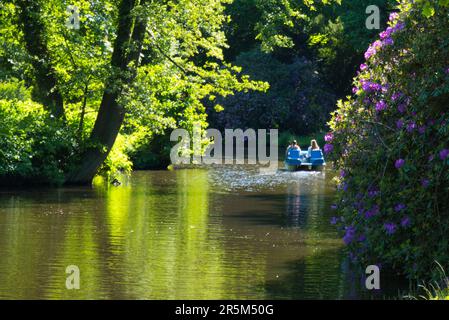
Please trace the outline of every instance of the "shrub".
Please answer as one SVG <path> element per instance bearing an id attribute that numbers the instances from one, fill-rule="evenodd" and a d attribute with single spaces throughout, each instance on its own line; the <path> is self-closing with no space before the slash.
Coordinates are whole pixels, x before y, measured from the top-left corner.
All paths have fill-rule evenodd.
<path id="1" fill-rule="evenodd" d="M 447 1 L 434 2 L 430 13 L 428 1 L 403 1 L 399 7 L 400 11 L 390 16 L 390 25 L 368 49 L 365 55 L 366 60 L 354 82 L 353 97 L 339 103 L 330 123 L 332 132 L 326 136 L 327 144 L 324 149 L 330 154 L 341 171 L 338 180 L 338 200 L 336 207 L 340 215 L 332 220 L 339 228 L 353 260 L 363 264 L 380 264 L 412 278 L 430 278 L 433 262 L 437 259 L 446 269 L 449 265 L 449 203 L 447 199 L 449 188 L 449 28 Z"/>
<path id="2" fill-rule="evenodd" d="M 0 100 L 4 99 L 5 100 L 18 100 L 22 101 L 29 100 L 31 97 L 31 91 L 25 87 L 24 81 L 18 81 L 17 79 L 13 79 L 10 81 L 3 81 L 5 82 L 0 81 Z"/>
<path id="3" fill-rule="evenodd" d="M 116 139 L 114 145 L 105 161 L 100 168 L 98 174 L 104 177 L 109 181 L 112 181 L 120 176 L 120 174 L 128 174 L 132 171 L 133 165 L 128 156 L 128 154 L 132 146 L 132 137 L 127 136 L 119 134 Z"/>
<path id="4" fill-rule="evenodd" d="M 241 54 L 237 57 L 236 64 L 241 66 L 252 78 L 268 82 L 270 87 L 266 93 L 260 92 L 242 92 L 218 100 L 225 110 L 217 113 L 209 107 L 209 122 L 212 127 L 222 130 L 226 128 L 277 128 L 299 134 L 305 134 L 317 132 L 323 129 L 324 125 L 329 119 L 329 112 L 333 109 L 336 100 L 330 89 L 321 80 L 315 64 L 304 58 L 296 58 L 290 63 L 284 63 L 276 59 L 272 55 L 266 54 L 256 49 Z"/>
<path id="5" fill-rule="evenodd" d="M 70 126 L 64 126 L 60 121 L 55 119 L 43 110 L 42 106 L 29 100 L 25 101 L 13 100 L 0 100 L 0 142 L 0 184 L 4 184 L 41 183 L 59 184 L 63 182 L 65 173 L 71 165 L 76 147 L 76 140 Z"/>
<path id="6" fill-rule="evenodd" d="M 411 294 L 404 296 L 404 298 L 412 300 L 424 299 L 425 300 L 449 300 L 449 280 L 443 267 L 436 261 L 437 268 L 435 268 L 435 274 L 439 274 L 439 278 L 435 279 L 439 279 L 428 283 L 423 283 L 418 286 Z"/>

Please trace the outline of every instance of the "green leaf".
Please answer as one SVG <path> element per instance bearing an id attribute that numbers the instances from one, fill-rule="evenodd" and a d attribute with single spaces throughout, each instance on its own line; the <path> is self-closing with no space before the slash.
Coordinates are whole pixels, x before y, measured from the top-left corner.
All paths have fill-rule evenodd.
<path id="1" fill-rule="evenodd" d="M 428 2 L 427 1 L 423 8 L 422 12 L 423 14 L 426 18 L 430 18 L 430 17 L 434 16 L 435 12 L 435 8 Z M 445 1 L 447 0 L 443 0 Z"/>

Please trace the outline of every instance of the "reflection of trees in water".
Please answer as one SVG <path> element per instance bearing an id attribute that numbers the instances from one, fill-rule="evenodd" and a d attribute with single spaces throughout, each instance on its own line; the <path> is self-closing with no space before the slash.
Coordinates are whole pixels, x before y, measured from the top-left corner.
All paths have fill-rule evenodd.
<path id="1" fill-rule="evenodd" d="M 67 299 L 96 298 L 198 299 L 207 298 L 211 299 L 236 298 L 247 296 L 259 299 L 264 293 L 251 291 L 264 277 L 265 267 L 260 259 L 240 259 L 239 251 L 231 252 L 226 248 L 219 220 L 211 221 L 208 177 L 207 172 L 198 170 L 183 170 L 158 176 L 154 174 L 135 174 L 131 184 L 101 189 L 65 189 L 61 191 L 52 190 L 24 198 L 12 198 L 7 204 L 3 197 L 0 208 L 0 252 L 4 258 L 0 259 L 0 297 Z M 66 290 L 65 285 L 65 267 L 73 264 L 79 266 L 81 273 L 81 290 Z"/>
<path id="2" fill-rule="evenodd" d="M 348 257 L 342 253 L 343 257 L 341 267 L 341 274 L 344 275 L 344 286 L 345 298 L 350 299 L 378 299 L 382 300 L 389 299 L 398 299 L 403 296 L 408 292 L 410 292 L 410 282 L 406 279 L 398 276 L 390 270 L 380 269 L 380 290 L 368 290 L 365 286 L 366 276 L 365 271 L 365 267 L 352 263 Z"/>
<path id="3" fill-rule="evenodd" d="M 286 206 L 286 226 L 297 227 L 308 232 L 303 250 L 307 252 L 304 257 L 290 264 L 288 268 L 293 270 L 282 279 L 270 281 L 266 285 L 268 296 L 275 298 L 311 298 L 332 299 L 368 297 L 362 284 L 362 274 L 353 270 L 342 252 L 335 229 L 329 224 L 329 218 L 332 213 L 330 207 L 333 197 L 327 184 L 324 174 L 300 173 L 297 180 L 291 182 L 287 187 Z"/>
<path id="4" fill-rule="evenodd" d="M 300 188 L 301 188 L 299 180 L 288 185 L 287 190 L 287 197 L 286 216 L 287 220 L 286 222 L 287 226 L 305 228 L 307 224 L 307 209 L 306 207 L 307 203 L 302 204 L 308 200 L 302 199 L 301 192 Z"/>
<path id="5" fill-rule="evenodd" d="M 212 298 L 305 298 L 358 297 L 361 279 L 342 262 L 338 245 L 323 242 L 329 227 L 328 219 L 322 212 L 327 207 L 323 179 L 308 180 L 306 185 L 299 179 L 289 186 L 286 201 L 283 194 L 277 196 L 265 213 L 270 217 L 284 209 L 287 225 L 306 229 L 305 254 L 293 254 L 289 251 L 301 247 L 271 247 L 276 242 L 275 231 L 281 241 L 284 230 L 280 230 L 278 214 L 271 220 L 263 220 L 264 215 L 256 217 L 245 212 L 244 217 L 252 219 L 241 221 L 236 219 L 228 226 L 221 211 L 211 202 L 209 180 L 206 172 L 198 170 L 183 170 L 170 173 L 136 173 L 130 184 L 103 189 L 66 189 L 14 196 L 1 196 L 0 202 L 0 296 L 28 298 Z M 81 290 L 65 290 L 65 267 L 71 264 L 79 265 L 81 272 Z M 246 202 L 235 201 L 235 214 L 246 208 L 263 211 L 263 199 L 272 201 L 269 195 Z M 297 260 L 286 265 L 287 272 L 275 280 L 265 281 L 271 269 L 279 268 L 281 261 L 292 261 L 292 255 Z M 248 234 L 248 239 L 241 239 Z"/>
<path id="6" fill-rule="evenodd" d="M 303 174 L 287 186 L 286 211 L 287 226 L 298 227 L 302 229 L 316 229 L 323 225 L 323 214 L 329 206 L 329 197 L 326 193 L 326 181 L 324 176 L 319 176 L 314 173 L 301 173 Z"/>
<path id="7" fill-rule="evenodd" d="M 275 298 L 298 298 L 333 299 L 344 297 L 343 284 L 345 280 L 340 269 L 341 261 L 340 248 L 337 244 L 316 243 L 316 238 L 321 238 L 319 231 L 321 225 L 326 222 L 325 207 L 329 205 L 326 193 L 326 182 L 324 177 L 306 173 L 301 173 L 297 180 L 291 182 L 287 187 L 286 210 L 287 226 L 298 227 L 307 231 L 307 235 L 304 248 L 306 253 L 303 258 L 290 263 L 286 268 L 293 270 L 280 279 L 271 281 L 266 284 L 266 289 L 269 296 Z M 316 248 L 320 249 L 315 252 Z"/>
<path id="8" fill-rule="evenodd" d="M 310 252 L 302 259 L 290 263 L 288 267 L 292 271 L 280 278 L 266 283 L 266 290 L 269 297 L 276 299 L 338 299 L 344 297 L 344 283 L 345 279 L 340 270 L 340 263 L 341 259 L 338 248 L 333 248 L 315 253 Z"/>
<path id="9" fill-rule="evenodd" d="M 338 247 L 335 247 L 315 253 L 310 252 L 302 259 L 290 263 L 288 267 L 292 271 L 280 278 L 275 280 L 268 281 L 265 286 L 268 297 L 275 299 L 381 299 L 385 297 L 393 297 L 397 296 L 391 286 L 383 291 L 369 291 L 364 288 L 364 276 L 362 271 L 351 265 L 345 255 Z"/>
<path id="10" fill-rule="evenodd" d="M 8 227 L 0 232 L 0 252 L 3 257 L 0 261 L 0 283 L 1 289 L 0 296 L 15 298 L 39 298 L 44 299 L 65 298 L 69 299 L 103 297 L 97 290 L 89 291 L 91 278 L 101 277 L 102 269 L 97 267 L 100 260 L 98 246 L 100 246 L 102 234 L 95 227 L 95 220 L 99 218 L 94 212 L 87 213 L 86 203 L 90 202 L 93 195 L 91 189 L 76 189 L 54 190 L 46 192 L 23 193 L 19 196 L 11 196 L 9 206 L 0 208 L 0 225 Z M 66 276 L 65 267 L 73 264 L 79 266 L 82 271 L 82 290 L 66 290 L 65 285 Z M 82 255 L 82 259 L 77 258 Z"/>

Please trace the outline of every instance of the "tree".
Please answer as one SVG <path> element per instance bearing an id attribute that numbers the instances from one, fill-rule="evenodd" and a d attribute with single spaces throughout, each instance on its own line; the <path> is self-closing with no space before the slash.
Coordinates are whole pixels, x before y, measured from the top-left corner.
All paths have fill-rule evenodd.
<path id="1" fill-rule="evenodd" d="M 71 163 L 56 169 L 65 171 L 65 184 L 88 184 L 108 157 L 119 134 L 129 137 L 119 141 L 136 141 L 174 127 L 192 128 L 196 121 L 203 127 L 207 126 L 204 102 L 205 97 L 212 101 L 218 96 L 228 95 L 240 90 L 262 90 L 266 88 L 265 83 L 251 81 L 246 75 L 239 75 L 241 69 L 224 62 L 223 50 L 227 45 L 222 26 L 226 19 L 224 7 L 228 0 L 183 0 L 174 2 L 162 0 L 126 0 L 116 1 L 104 0 L 95 2 L 79 0 L 74 3 L 80 10 L 80 30 L 68 30 L 65 25 L 67 17 L 66 2 L 61 0 L 12 0 L 3 5 L 7 10 L 0 17 L 0 29 L 5 36 L 5 47 L 25 50 L 27 57 L 6 57 L 7 51 L 0 51 L 0 60 L 9 70 L 0 74 L 0 81 L 8 81 L 11 76 L 23 79 L 28 86 L 35 84 L 33 98 L 58 119 L 51 125 L 60 128 L 72 138 L 74 128 L 78 137 L 75 143 L 68 137 L 65 157 L 71 159 Z M 33 163 L 45 163 L 45 154 L 41 154 L 42 159 L 36 159 Z M 33 67 L 30 74 L 26 65 L 31 63 Z M 10 100 L 5 106 L 5 111 L 12 106 Z M 14 170 L 7 169 L 8 175 L 14 176 Z M 14 34 L 18 24 L 21 32 Z M 32 111 L 29 118 L 39 113 Z M 22 66 L 19 70 L 12 66 Z M 17 120 L 23 125 L 27 122 Z M 12 18 L 17 13 L 18 19 Z"/>
<path id="2" fill-rule="evenodd" d="M 64 117 L 63 99 L 57 87 L 57 82 L 55 73 L 51 62 L 51 58 L 49 54 L 45 37 L 45 29 L 41 14 L 41 6 L 42 4 L 40 0 L 17 0 L 17 4 L 20 9 L 19 22 L 22 27 L 25 44 L 31 58 L 32 64 L 35 71 L 35 87 L 34 94 L 36 101 L 42 103 L 46 108 L 52 112 L 55 117 Z"/>
<path id="3" fill-rule="evenodd" d="M 82 156 L 81 164 L 75 172 L 70 173 L 68 179 L 68 183 L 82 184 L 90 183 L 112 148 L 113 145 L 123 123 L 126 112 L 124 106 L 119 104 L 118 99 L 120 94 L 124 89 L 124 84 L 133 81 L 140 58 L 141 49 L 146 29 L 146 23 L 145 18 L 140 17 L 136 20 L 133 29 L 133 18 L 131 14 L 136 5 L 136 1 L 132 0 L 122 0 L 119 10 L 119 18 L 117 36 L 111 61 L 111 66 L 118 72 L 112 74 L 108 81 L 115 85 L 106 88 L 103 97 L 94 127 L 90 137 L 91 144 Z M 130 61 L 133 61 L 133 66 L 129 68 Z M 142 0 L 141 6 L 145 4 L 145 0 Z"/>

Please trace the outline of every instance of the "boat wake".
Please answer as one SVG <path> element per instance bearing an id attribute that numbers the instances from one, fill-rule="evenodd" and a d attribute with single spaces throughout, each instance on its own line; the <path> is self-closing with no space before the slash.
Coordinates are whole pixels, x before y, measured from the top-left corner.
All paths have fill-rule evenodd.
<path id="1" fill-rule="evenodd" d="M 300 171 L 292 172 L 269 168 L 260 168 L 248 166 L 225 166 L 209 169 L 209 177 L 210 181 L 217 191 L 220 190 L 225 192 L 242 191 L 252 192 L 266 190 L 266 191 L 279 189 L 279 187 L 300 184 L 303 186 L 311 186 L 316 184 L 325 180 L 326 172 L 310 171 Z"/>

